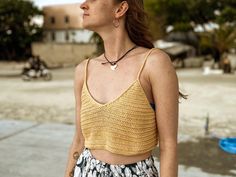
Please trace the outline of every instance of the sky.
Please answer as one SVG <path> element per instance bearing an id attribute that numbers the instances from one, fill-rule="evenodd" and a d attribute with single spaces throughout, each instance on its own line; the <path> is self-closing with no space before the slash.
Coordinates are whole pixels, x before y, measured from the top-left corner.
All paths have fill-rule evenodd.
<path id="1" fill-rule="evenodd" d="M 30 0 L 32 1 L 39 7 L 41 8 L 42 6 L 49 5 L 61 4 L 74 3 L 80 3 L 84 1 L 85 0 Z"/>

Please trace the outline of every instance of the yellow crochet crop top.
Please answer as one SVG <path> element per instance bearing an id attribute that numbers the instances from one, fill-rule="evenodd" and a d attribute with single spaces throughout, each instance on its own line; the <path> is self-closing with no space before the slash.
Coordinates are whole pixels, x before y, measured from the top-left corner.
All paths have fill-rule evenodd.
<path id="1" fill-rule="evenodd" d="M 157 126 L 155 112 L 151 106 L 140 83 L 139 78 L 141 72 L 149 55 L 153 49 L 151 49 L 146 55 L 145 59 L 136 79 L 125 92 L 124 92 L 116 99 L 105 104 L 101 104 L 94 99 L 90 93 L 87 84 L 87 68 L 90 58 L 87 62 L 85 68 L 85 75 L 81 98 L 81 110 L 80 114 L 81 118 L 81 127 L 85 142 L 85 147 L 92 149 L 100 149 L 107 150 L 115 154 L 128 155 L 135 155 L 144 153 L 154 149 L 158 143 Z"/>

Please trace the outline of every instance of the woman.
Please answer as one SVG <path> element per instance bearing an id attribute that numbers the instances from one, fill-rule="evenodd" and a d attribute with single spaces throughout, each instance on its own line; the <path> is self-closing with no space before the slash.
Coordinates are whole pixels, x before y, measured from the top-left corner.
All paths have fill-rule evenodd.
<path id="1" fill-rule="evenodd" d="M 83 28 L 96 32 L 103 38 L 105 53 L 95 58 L 85 60 L 78 65 L 75 70 L 75 78 L 74 87 L 76 103 L 76 129 L 73 141 L 70 150 L 68 163 L 65 177 L 104 176 L 142 176 L 157 177 L 159 172 L 161 177 L 177 177 L 177 139 L 178 117 L 178 100 L 179 96 L 178 81 L 175 70 L 168 55 L 162 51 L 154 48 L 150 40 L 148 31 L 145 25 L 145 16 L 142 0 L 87 0 L 80 5 L 84 12 L 83 17 Z M 160 150 L 160 172 L 154 165 L 152 151 L 159 144 Z"/>

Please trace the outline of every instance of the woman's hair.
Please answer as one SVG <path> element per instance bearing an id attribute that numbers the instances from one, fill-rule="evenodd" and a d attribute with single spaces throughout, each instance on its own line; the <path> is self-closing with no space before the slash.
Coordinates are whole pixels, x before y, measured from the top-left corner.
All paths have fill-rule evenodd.
<path id="1" fill-rule="evenodd" d="M 129 7 L 128 11 L 126 12 L 126 16 L 125 27 L 127 31 L 130 38 L 136 45 L 151 49 L 152 48 L 154 48 L 154 43 L 153 45 L 152 39 L 153 39 L 148 27 L 147 20 L 148 16 L 146 12 L 144 10 L 144 5 L 143 0 L 125 0 L 128 3 Z M 187 95 L 182 94 L 184 93 L 179 92 L 179 96 L 182 98 L 187 99 Z M 124 0 L 115 0 L 117 4 L 123 1 L 125 1 Z"/>
<path id="2" fill-rule="evenodd" d="M 152 36 L 148 29 L 147 22 L 147 17 L 148 17 L 145 11 L 144 12 L 144 7 L 143 0 L 125 0 L 129 5 L 129 8 L 127 12 L 126 11 L 126 16 L 125 27 L 127 31 L 130 38 L 136 45 L 145 47 L 146 48 L 153 48 L 154 46 L 152 42 Z M 114 0 L 118 3 L 122 2 L 123 0 Z"/>

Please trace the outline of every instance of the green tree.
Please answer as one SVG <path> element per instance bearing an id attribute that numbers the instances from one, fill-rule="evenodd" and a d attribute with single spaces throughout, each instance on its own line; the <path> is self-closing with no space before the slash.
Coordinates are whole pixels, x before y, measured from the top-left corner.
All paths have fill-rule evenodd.
<path id="1" fill-rule="evenodd" d="M 152 17 L 151 20 L 154 20 L 156 24 L 160 25 L 156 19 L 162 18 L 165 21 L 160 24 L 165 26 L 159 29 L 165 30 L 167 26 L 171 25 L 179 30 L 183 29 L 184 32 L 187 29 L 192 29 L 196 26 L 205 24 L 209 22 L 214 22 L 221 23 L 231 22 L 236 23 L 236 9 L 233 7 L 236 7 L 236 0 L 217 0 L 219 1 L 213 0 L 145 0 L 145 7 L 149 15 Z"/>
<path id="2" fill-rule="evenodd" d="M 235 26 L 236 20 L 236 1 L 234 0 L 224 0 L 226 1 L 221 0 L 219 4 L 219 14 L 217 16 L 216 20 L 219 24 L 230 23 L 234 23 Z"/>
<path id="3" fill-rule="evenodd" d="M 201 45 L 203 48 L 203 50 L 211 50 L 211 48 L 215 49 L 216 50 L 221 54 L 222 54 L 225 52 L 229 52 L 228 50 L 231 48 L 235 48 L 236 46 L 235 40 L 236 38 L 236 31 L 234 26 L 223 24 L 225 25 L 220 25 L 219 28 L 214 30 L 215 31 L 204 33 L 202 33 L 201 38 Z"/>
<path id="4" fill-rule="evenodd" d="M 203 0 L 145 0 L 145 7 L 150 15 L 156 17 L 156 18 L 160 17 L 166 21 L 164 23 L 163 21 L 164 27 L 161 29 L 165 30 L 167 26 L 173 25 L 171 26 L 173 26 L 175 30 L 181 31 L 182 28 L 184 31 L 192 29 L 193 30 L 194 25 L 204 24 L 210 21 L 214 21 L 216 19 L 215 10 L 219 8 L 218 7 L 217 1 L 213 0 L 207 0 L 209 1 Z"/>
<path id="5" fill-rule="evenodd" d="M 234 0 L 145 0 L 145 7 L 152 20 L 151 24 L 156 24 L 154 25 L 150 25 L 151 31 L 155 34 L 157 30 L 155 28 L 159 25 L 158 29 L 163 31 L 157 33 L 162 34 L 162 37 L 165 37 L 167 26 L 172 26 L 174 31 L 180 31 L 184 32 L 193 31 L 196 26 L 202 26 L 205 32 L 201 34 L 202 36 L 201 42 L 203 46 L 201 47 L 213 48 L 221 53 L 236 45 L 235 44 L 234 36 L 235 38 L 236 20 L 236 1 Z M 207 34 L 205 33 L 207 31 L 205 25 L 210 22 L 217 23 L 219 26 L 219 28 Z M 158 19 L 162 19 L 160 24 Z"/>
<path id="6" fill-rule="evenodd" d="M 42 40 L 42 28 L 36 24 L 31 21 L 35 16 L 44 14 L 30 1 L 16 0 L 0 0 L 0 59 L 11 60 L 11 59 L 18 60 L 24 58 L 31 54 L 31 44 L 33 41 Z"/>
<path id="7" fill-rule="evenodd" d="M 213 44 L 215 44 L 215 46 L 219 51 L 221 53 L 228 52 L 229 47 L 236 47 L 236 42 L 235 44 L 236 37 L 236 33 L 235 26 L 221 25 L 219 29 L 215 30 L 215 32 L 213 34 Z"/>

